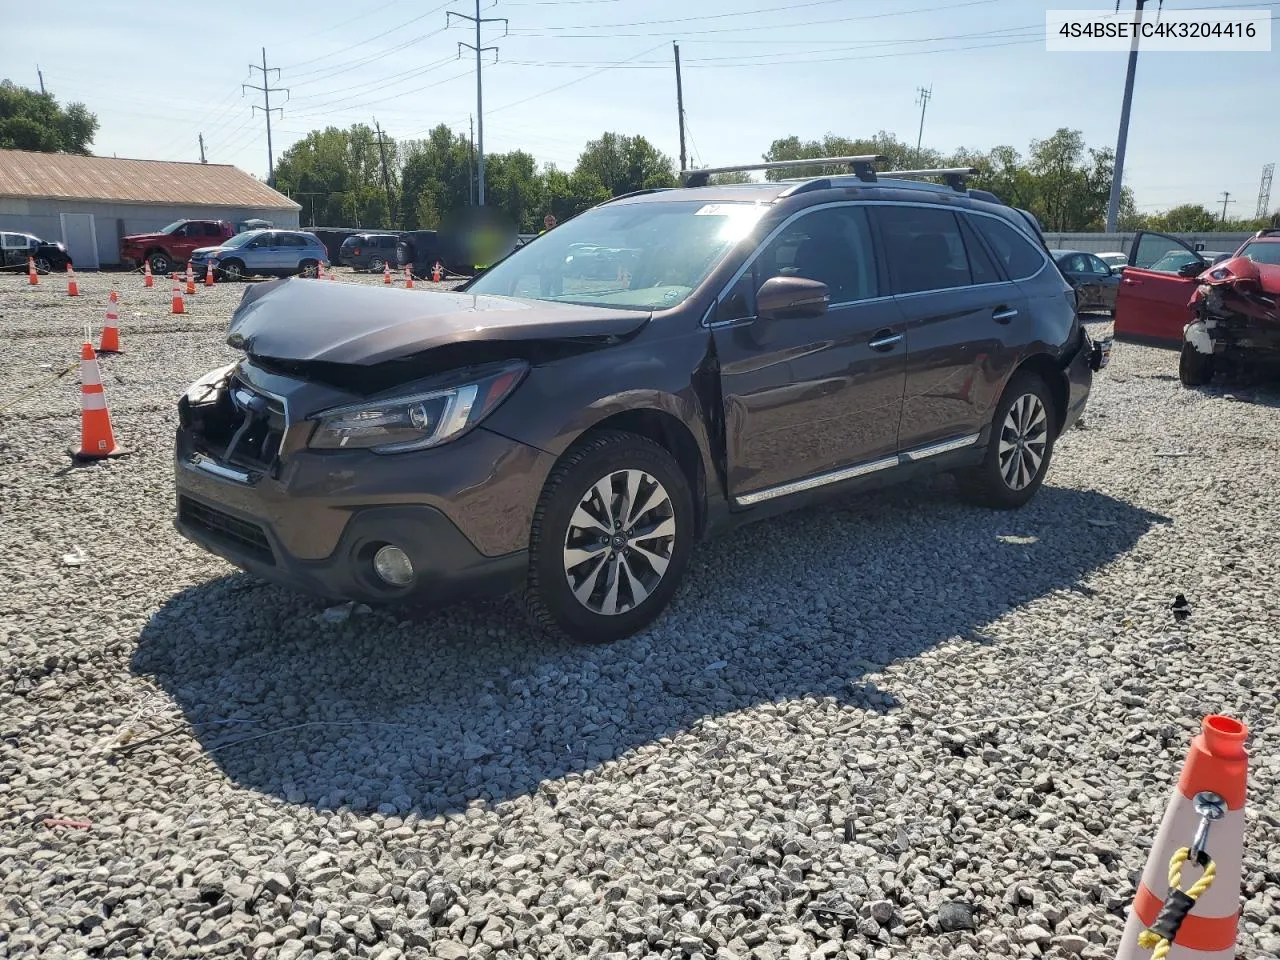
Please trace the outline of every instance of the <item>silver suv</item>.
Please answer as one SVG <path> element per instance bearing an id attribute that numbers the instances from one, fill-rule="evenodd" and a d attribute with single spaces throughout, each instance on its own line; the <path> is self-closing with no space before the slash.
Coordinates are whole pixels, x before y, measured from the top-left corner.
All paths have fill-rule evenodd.
<path id="1" fill-rule="evenodd" d="M 320 263 L 328 260 L 327 248 L 314 234 L 302 231 L 270 230 L 254 230 L 235 235 L 220 245 L 195 249 L 191 259 L 195 272 L 202 274 L 210 262 L 217 277 L 228 280 L 236 280 L 249 275 L 287 276 L 292 275 L 314 276 Z"/>

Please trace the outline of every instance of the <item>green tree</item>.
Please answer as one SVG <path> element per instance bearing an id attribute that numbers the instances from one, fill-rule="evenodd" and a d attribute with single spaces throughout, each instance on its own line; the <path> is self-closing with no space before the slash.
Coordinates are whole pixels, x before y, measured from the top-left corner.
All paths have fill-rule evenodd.
<path id="1" fill-rule="evenodd" d="M 455 132 L 445 124 L 440 124 L 428 132 L 426 139 L 404 143 L 400 193 L 401 219 L 405 229 L 436 229 L 450 211 L 471 204 L 471 184 L 470 147 L 467 138 Z"/>
<path id="2" fill-rule="evenodd" d="M 97 118 L 81 103 L 73 103 L 64 108 L 59 105 L 53 95 L 21 87 L 6 79 L 0 82 L 0 148 L 89 155 L 92 142 L 99 126 Z"/>
<path id="3" fill-rule="evenodd" d="M 677 182 L 672 159 L 666 156 L 642 136 L 628 136 L 607 132 L 587 143 L 578 159 L 575 174 L 597 181 L 612 196 L 619 196 L 636 190 L 675 186 Z"/>
<path id="4" fill-rule="evenodd" d="M 558 222 L 562 222 L 610 198 L 610 193 L 592 174 L 576 171 L 569 173 L 550 165 L 543 170 L 544 203 L 548 212 L 554 215 Z"/>
<path id="5" fill-rule="evenodd" d="M 775 140 L 762 158 L 767 161 L 796 160 L 821 157 L 880 155 L 886 159 L 876 164 L 877 170 L 936 168 L 942 165 L 942 155 L 935 150 L 924 148 L 917 154 L 914 148 L 896 138 L 892 133 L 881 130 L 873 138 L 852 140 L 829 133 L 820 140 L 803 141 L 794 136 Z M 844 174 L 849 172 L 847 165 L 816 165 L 766 171 L 767 179 L 774 180 Z"/>
<path id="6" fill-rule="evenodd" d="M 522 150 L 487 157 L 486 174 L 486 205 L 499 207 L 509 216 L 519 232 L 530 233 L 542 229 L 542 219 L 545 214 L 545 182 L 538 170 L 535 158 Z"/>
<path id="7" fill-rule="evenodd" d="M 331 126 L 319 131 L 313 131 L 285 151 L 275 165 L 275 185 L 278 190 L 297 199 L 303 206 L 302 215 L 306 222 L 317 225 L 348 224 L 379 229 L 392 227 L 376 134 L 364 123 L 345 129 Z M 389 163 L 396 148 L 395 142 L 386 142 Z"/>
<path id="8" fill-rule="evenodd" d="M 1170 209 L 1150 218 L 1150 228 L 1158 231 L 1171 232 L 1210 232 L 1222 230 L 1223 226 L 1219 221 L 1218 216 L 1200 204 L 1183 204 Z"/>

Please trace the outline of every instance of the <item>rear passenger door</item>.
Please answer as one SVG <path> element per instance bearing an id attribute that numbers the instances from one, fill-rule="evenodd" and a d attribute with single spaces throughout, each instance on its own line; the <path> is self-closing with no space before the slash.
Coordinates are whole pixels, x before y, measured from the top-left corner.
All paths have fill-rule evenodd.
<path id="1" fill-rule="evenodd" d="M 1017 358 L 1007 344 L 1019 341 L 1028 325 L 1021 290 L 1002 275 L 965 215 L 947 207 L 907 204 L 884 204 L 873 207 L 889 269 L 893 294 L 905 317 L 907 345 L 905 392 L 899 445 L 904 454 L 926 456 L 975 443 Z"/>

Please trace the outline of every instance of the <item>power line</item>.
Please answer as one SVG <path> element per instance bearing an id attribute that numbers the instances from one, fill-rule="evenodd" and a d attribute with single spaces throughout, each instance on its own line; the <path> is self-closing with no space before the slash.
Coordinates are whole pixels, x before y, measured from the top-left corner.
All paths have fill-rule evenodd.
<path id="1" fill-rule="evenodd" d="M 242 95 L 244 89 L 253 89 L 261 91 L 264 97 L 264 106 L 260 108 L 255 105 L 251 105 L 251 113 L 257 109 L 263 109 L 266 120 L 268 159 L 268 177 L 267 182 L 269 186 L 274 186 L 274 169 L 271 130 L 271 109 L 269 96 L 270 92 L 284 92 L 288 101 L 289 92 L 287 88 L 270 88 L 268 77 L 270 70 L 275 70 L 279 79 L 280 73 L 279 68 L 267 68 L 265 46 L 262 50 L 263 62 L 261 68 L 250 63 L 250 69 L 261 69 L 263 76 L 263 83 L 261 87 L 250 84 L 242 84 Z M 282 108 L 278 107 L 276 109 L 283 118 Z"/>
<path id="2" fill-rule="evenodd" d="M 480 0 L 475 0 L 475 15 L 462 14 L 451 10 L 446 13 L 446 27 L 451 16 L 457 16 L 461 19 L 471 21 L 475 27 L 475 45 L 458 40 L 458 54 L 460 58 L 463 47 L 475 51 L 476 62 L 477 108 L 476 112 L 477 126 L 477 206 L 484 207 L 484 186 L 483 107 L 482 55 L 485 50 L 492 50 L 497 60 L 498 47 L 494 46 L 486 47 L 482 45 L 481 34 L 483 24 L 491 22 L 504 22 L 504 36 L 509 34 L 509 21 L 505 18 L 481 18 L 480 13 Z"/>
<path id="3" fill-rule="evenodd" d="M 353 43 L 334 51 L 290 64 L 286 64 L 285 68 L 293 71 L 302 66 L 329 58 L 366 44 L 398 31 L 411 24 L 427 18 L 442 9 L 448 4 L 444 4 L 424 13 L 397 24 L 382 32 L 371 37 Z M 308 71 L 300 75 L 303 75 L 315 71 Z"/>
<path id="4" fill-rule="evenodd" d="M 663 47 L 666 43 L 662 43 L 642 51 L 629 58 L 604 66 L 590 73 L 543 91 L 493 109 L 491 113 L 499 112 L 545 96 L 575 84 L 579 83 L 612 69 L 620 67 L 629 62 Z"/>

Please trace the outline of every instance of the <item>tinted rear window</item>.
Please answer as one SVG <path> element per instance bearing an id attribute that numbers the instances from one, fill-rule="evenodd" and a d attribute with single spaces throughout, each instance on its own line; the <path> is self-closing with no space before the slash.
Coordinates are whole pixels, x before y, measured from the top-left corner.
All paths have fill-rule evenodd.
<path id="1" fill-rule="evenodd" d="M 875 208 L 875 215 L 880 223 L 895 293 L 909 293 L 948 289 L 970 285 L 973 278 L 959 224 L 951 210 L 904 206 L 884 206 Z"/>
<path id="2" fill-rule="evenodd" d="M 997 218 L 989 216 L 971 216 L 970 221 L 987 241 L 1010 279 L 1017 280 L 1029 278 L 1042 268 L 1045 256 L 1023 234 Z"/>

